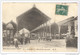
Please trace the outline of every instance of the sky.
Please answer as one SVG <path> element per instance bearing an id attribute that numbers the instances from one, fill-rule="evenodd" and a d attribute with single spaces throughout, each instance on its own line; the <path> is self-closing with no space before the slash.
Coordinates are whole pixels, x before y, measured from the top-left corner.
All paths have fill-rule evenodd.
<path id="1" fill-rule="evenodd" d="M 17 17 L 30 9 L 35 5 L 33 4 L 35 4 L 36 8 L 43 12 L 45 14 L 52 19 L 50 21 L 52 24 L 54 21 L 57 22 L 61 21 L 70 17 L 74 16 L 74 17 L 78 16 L 78 4 L 76 3 L 27 3 L 25 2 L 26 3 L 16 2 L 3 2 L 2 5 L 2 22 L 7 23 L 11 21 L 11 20 L 15 22 L 16 23 L 17 23 L 16 20 Z M 68 5 L 69 6 L 68 9 L 68 15 L 67 16 L 61 15 L 56 15 L 55 12 L 56 8 L 56 4 L 61 5 Z"/>

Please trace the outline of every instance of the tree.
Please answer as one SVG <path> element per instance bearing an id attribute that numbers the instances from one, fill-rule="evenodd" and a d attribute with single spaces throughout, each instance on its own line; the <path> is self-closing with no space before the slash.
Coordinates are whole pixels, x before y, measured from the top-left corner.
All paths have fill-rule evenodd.
<path id="1" fill-rule="evenodd" d="M 6 29 L 6 25 L 3 21 L 2 26 L 4 31 Z"/>

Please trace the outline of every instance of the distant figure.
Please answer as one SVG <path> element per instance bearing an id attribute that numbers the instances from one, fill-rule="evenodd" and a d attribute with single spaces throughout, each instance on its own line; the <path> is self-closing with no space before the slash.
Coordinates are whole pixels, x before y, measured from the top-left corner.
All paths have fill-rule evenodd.
<path id="1" fill-rule="evenodd" d="M 14 44 L 16 48 L 19 48 L 18 43 L 18 39 L 16 38 L 14 38 Z"/>
<path id="2" fill-rule="evenodd" d="M 25 44 L 28 43 L 30 43 L 30 37 L 29 33 L 25 33 Z"/>
<path id="3" fill-rule="evenodd" d="M 38 37 L 38 41 L 39 43 L 41 38 L 39 37 Z"/>

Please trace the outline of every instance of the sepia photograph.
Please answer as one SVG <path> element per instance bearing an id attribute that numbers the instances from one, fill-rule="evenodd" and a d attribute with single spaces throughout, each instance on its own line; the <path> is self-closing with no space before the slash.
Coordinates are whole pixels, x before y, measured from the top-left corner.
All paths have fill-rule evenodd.
<path id="1" fill-rule="evenodd" d="M 74 2 L 66 3 L 68 2 L 63 3 L 65 2 L 3 2 L 2 5 L 2 51 L 5 52 L 78 52 L 78 3 Z"/>

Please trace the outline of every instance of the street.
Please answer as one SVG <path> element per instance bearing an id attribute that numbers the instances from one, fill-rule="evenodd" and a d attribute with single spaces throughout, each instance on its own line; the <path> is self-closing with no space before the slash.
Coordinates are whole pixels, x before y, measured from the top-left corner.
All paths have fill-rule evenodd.
<path id="1" fill-rule="evenodd" d="M 75 48 L 66 48 L 66 46 L 65 39 L 54 39 L 50 41 L 43 40 L 42 39 L 39 43 L 38 40 L 31 40 L 31 43 L 29 43 L 25 45 L 19 45 L 19 49 L 15 48 L 15 46 L 3 46 L 3 50 L 6 49 L 5 51 L 8 50 L 9 51 L 10 49 L 10 52 L 12 48 L 13 52 L 15 50 L 20 50 L 21 51 L 23 49 L 25 53 L 26 51 L 30 52 L 28 51 L 33 52 L 35 51 L 33 50 L 38 51 L 42 51 L 43 52 L 47 51 L 50 52 L 48 51 L 53 52 L 61 52 L 65 51 L 63 52 L 69 51 L 73 51 L 71 50 L 77 51 L 77 49 Z"/>

